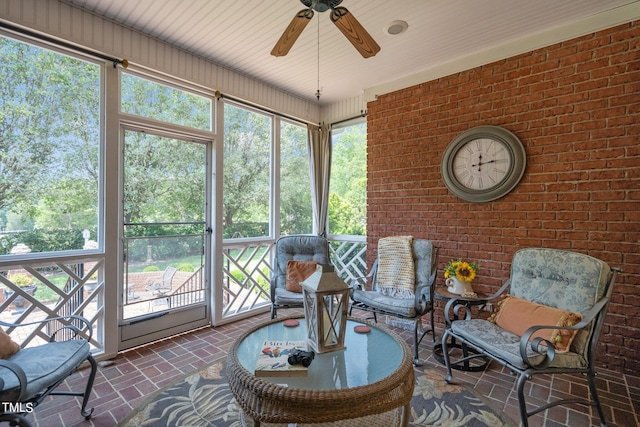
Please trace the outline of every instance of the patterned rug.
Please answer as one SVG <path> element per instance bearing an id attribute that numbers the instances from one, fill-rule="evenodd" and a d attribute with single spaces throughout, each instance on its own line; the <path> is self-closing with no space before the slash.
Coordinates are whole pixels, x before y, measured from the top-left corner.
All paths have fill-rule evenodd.
<path id="1" fill-rule="evenodd" d="M 186 376 L 175 383 L 153 394 L 141 407 L 137 409 L 117 426 L 121 427 L 154 426 L 196 426 L 219 427 L 241 427 L 239 407 L 228 388 L 224 358 L 215 362 L 198 372 Z M 433 426 L 451 427 L 456 426 L 485 427 L 516 427 L 515 423 L 499 410 L 494 408 L 481 396 L 466 386 L 445 384 L 442 374 L 428 368 L 415 368 L 416 380 L 409 425 L 418 427 Z"/>

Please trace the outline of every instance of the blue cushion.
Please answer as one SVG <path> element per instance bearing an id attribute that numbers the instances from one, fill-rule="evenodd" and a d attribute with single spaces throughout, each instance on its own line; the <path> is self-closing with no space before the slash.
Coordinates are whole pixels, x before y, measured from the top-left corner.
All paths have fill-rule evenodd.
<path id="1" fill-rule="evenodd" d="M 65 378 L 89 356 L 90 350 L 89 342 L 83 340 L 70 340 L 62 342 L 53 342 L 34 347 L 24 348 L 7 360 L 16 364 L 25 372 L 28 384 L 26 396 L 31 397 L 61 379 Z M 0 368 L 0 377 L 4 382 L 4 386 L 0 394 L 0 398 L 4 401 L 11 401 L 8 397 L 15 394 L 15 390 L 10 390 L 20 386 L 18 379 L 9 369 Z"/>
<path id="2" fill-rule="evenodd" d="M 328 243 L 326 239 L 322 237 L 313 235 L 293 235 L 281 237 L 277 242 L 275 250 L 274 269 L 272 278 L 272 282 L 276 289 L 286 289 L 286 281 L 287 265 L 288 261 L 313 261 L 323 265 L 330 265 L 331 263 L 329 258 Z M 301 295 L 298 295 L 298 300 L 302 302 Z"/>
<path id="3" fill-rule="evenodd" d="M 587 255 L 563 250 L 542 248 L 528 248 L 517 251 L 514 255 L 512 264 L 510 294 L 522 299 L 560 309 L 585 315 L 604 294 L 609 274 L 611 269 L 605 262 Z M 578 332 L 572 344 L 572 350 L 586 356 L 587 346 L 594 325 L 592 322 L 588 327 Z"/>
<path id="4" fill-rule="evenodd" d="M 503 360 L 521 369 L 527 368 L 520 354 L 520 336 L 511 333 L 488 321 L 481 319 L 472 319 L 468 320 L 461 320 L 452 322 L 451 329 L 456 335 L 477 346 L 484 349 L 490 354 Z M 579 368 L 585 368 L 587 365 L 587 360 L 581 354 L 569 351 L 565 353 L 556 353 L 554 359 L 550 365 L 552 367 Z M 540 363 L 544 356 L 534 352 L 527 346 L 527 355 L 534 364 Z"/>
<path id="5" fill-rule="evenodd" d="M 416 317 L 417 311 L 415 305 L 415 298 L 400 298 L 387 296 L 375 291 L 353 290 L 353 300 L 364 304 L 370 307 L 372 307 L 402 316 L 411 318 Z"/>

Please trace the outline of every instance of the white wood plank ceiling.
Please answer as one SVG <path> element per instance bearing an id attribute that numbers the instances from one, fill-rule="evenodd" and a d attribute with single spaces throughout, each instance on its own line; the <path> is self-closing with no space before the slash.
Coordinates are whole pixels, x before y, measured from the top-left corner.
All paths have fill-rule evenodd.
<path id="1" fill-rule="evenodd" d="M 319 77 L 321 92 L 320 105 L 326 105 L 360 95 L 367 89 L 391 82 L 455 60 L 496 48 L 508 41 L 525 38 L 632 4 L 639 0 L 344 0 L 341 5 L 351 12 L 381 46 L 381 51 L 374 57 L 365 60 L 330 21 L 329 12 L 316 14 L 286 57 L 272 57 L 270 51 L 297 11 L 306 8 L 297 0 L 63 0 L 71 4 L 184 49 L 233 70 L 314 102 Z M 384 28 L 393 20 L 405 20 L 409 27 L 405 33 L 394 36 L 385 33 Z"/>

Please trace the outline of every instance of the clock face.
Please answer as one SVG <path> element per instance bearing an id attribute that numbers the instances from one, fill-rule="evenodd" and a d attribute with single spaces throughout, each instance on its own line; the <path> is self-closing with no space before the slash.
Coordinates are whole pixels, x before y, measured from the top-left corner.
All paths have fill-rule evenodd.
<path id="1" fill-rule="evenodd" d="M 448 189 L 458 197 L 471 202 L 485 202 L 497 199 L 509 193 L 518 183 L 523 176 L 526 164 L 526 155 L 523 144 L 514 134 L 503 128 L 495 126 L 480 126 L 462 133 L 449 144 L 442 157 L 441 170 L 443 180 Z"/>
<path id="2" fill-rule="evenodd" d="M 454 155 L 453 160 L 453 174 L 455 178 L 459 183 L 468 188 L 474 190 L 487 190 L 501 183 L 507 175 L 512 165 L 511 158 L 508 147 L 501 141 L 490 138 L 479 138 L 470 140 L 462 145 Z"/>

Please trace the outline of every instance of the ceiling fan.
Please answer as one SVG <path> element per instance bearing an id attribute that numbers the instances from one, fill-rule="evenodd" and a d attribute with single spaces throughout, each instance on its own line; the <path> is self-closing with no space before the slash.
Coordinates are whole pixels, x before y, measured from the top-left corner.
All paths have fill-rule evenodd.
<path id="1" fill-rule="evenodd" d="M 345 7 L 338 7 L 343 0 L 299 0 L 307 9 L 302 10 L 297 13 L 271 51 L 271 55 L 276 56 L 285 56 L 289 51 L 310 20 L 314 15 L 314 11 L 320 12 L 324 12 L 331 9 L 330 19 L 361 54 L 365 58 L 374 56 L 380 51 L 380 47 L 371 36 Z"/>

